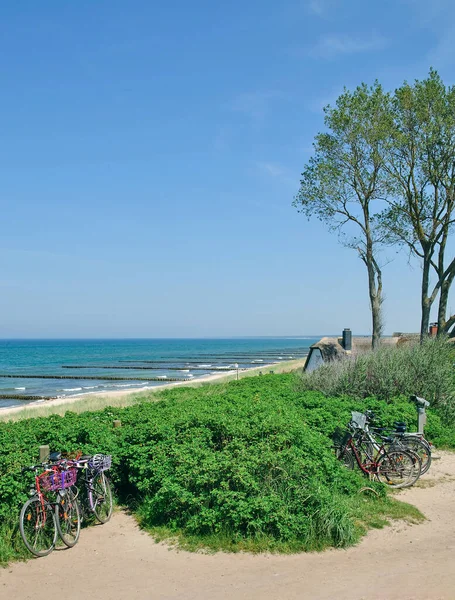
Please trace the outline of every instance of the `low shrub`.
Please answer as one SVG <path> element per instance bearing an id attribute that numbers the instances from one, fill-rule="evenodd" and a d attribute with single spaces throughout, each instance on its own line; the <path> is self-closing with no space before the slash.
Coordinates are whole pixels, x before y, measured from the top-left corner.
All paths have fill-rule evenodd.
<path id="1" fill-rule="evenodd" d="M 150 527 L 165 525 L 173 531 L 182 530 L 191 535 L 210 536 L 217 534 L 234 539 L 257 538 L 287 542 L 298 539 L 302 548 L 345 545 L 355 538 L 355 529 L 339 498 L 356 494 L 363 481 L 356 473 L 346 473 L 334 459 L 329 439 L 303 421 L 299 407 L 287 399 L 272 396 L 266 389 L 262 379 L 256 393 L 244 395 L 245 384 L 241 383 L 228 386 L 217 394 L 210 394 L 203 403 L 200 396 L 169 401 L 161 408 L 158 421 L 154 407 L 144 406 L 139 425 L 137 420 L 124 428 L 120 453 L 123 460 L 125 491 L 137 498 L 142 498 L 140 512 L 142 524 Z"/>

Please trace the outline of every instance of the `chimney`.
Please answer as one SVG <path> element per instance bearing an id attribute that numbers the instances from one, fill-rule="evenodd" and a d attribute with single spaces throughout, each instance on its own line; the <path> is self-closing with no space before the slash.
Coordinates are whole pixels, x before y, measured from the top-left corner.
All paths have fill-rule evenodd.
<path id="1" fill-rule="evenodd" d="M 345 351 L 351 351 L 352 349 L 352 333 L 350 329 L 349 328 L 345 328 L 342 333 L 342 344 Z"/>
<path id="2" fill-rule="evenodd" d="M 438 327 L 437 323 L 430 323 L 429 332 L 430 337 L 436 337 L 438 329 Z"/>

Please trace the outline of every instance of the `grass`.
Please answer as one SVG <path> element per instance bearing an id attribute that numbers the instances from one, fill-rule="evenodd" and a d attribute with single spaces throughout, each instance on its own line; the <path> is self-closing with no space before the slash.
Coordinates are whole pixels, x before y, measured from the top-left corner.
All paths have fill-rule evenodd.
<path id="1" fill-rule="evenodd" d="M 359 497 L 358 502 L 353 504 L 353 508 L 355 512 L 357 524 L 365 534 L 370 528 L 379 529 L 389 525 L 391 521 L 399 520 L 411 524 L 417 524 L 423 522 L 425 519 L 424 515 L 414 506 L 408 503 L 403 502 L 395 498 L 389 496 L 385 499 L 380 499 L 373 503 L 366 502 L 364 498 Z"/>
<path id="2" fill-rule="evenodd" d="M 301 390 L 318 390 L 330 397 L 347 395 L 355 399 L 374 397 L 385 402 L 390 402 L 396 397 L 415 395 L 423 397 L 430 402 L 431 406 L 445 408 L 448 416 L 455 403 L 454 368 L 455 352 L 454 344 L 449 342 L 444 338 L 428 338 L 423 344 L 409 343 L 394 347 L 384 346 L 376 350 L 332 361 L 309 373 L 302 374 L 301 383 Z"/>
<path id="3" fill-rule="evenodd" d="M 31 555 L 22 542 L 19 532 L 18 517 L 14 517 L 11 515 L 0 525 L 0 566 L 7 566 L 11 561 L 27 560 L 31 558 Z"/>

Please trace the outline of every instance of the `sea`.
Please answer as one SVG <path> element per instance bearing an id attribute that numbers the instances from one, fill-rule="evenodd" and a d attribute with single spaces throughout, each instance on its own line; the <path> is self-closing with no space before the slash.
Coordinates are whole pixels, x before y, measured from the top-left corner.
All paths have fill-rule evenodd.
<path id="1" fill-rule="evenodd" d="M 319 338 L 303 337 L 270 337 L 215 339 L 147 339 L 8 340 L 0 340 L 0 408 L 35 402 L 43 402 L 51 398 L 105 393 L 120 390 L 132 390 L 152 387 L 175 381 L 195 380 L 206 375 L 252 368 L 304 357 Z"/>

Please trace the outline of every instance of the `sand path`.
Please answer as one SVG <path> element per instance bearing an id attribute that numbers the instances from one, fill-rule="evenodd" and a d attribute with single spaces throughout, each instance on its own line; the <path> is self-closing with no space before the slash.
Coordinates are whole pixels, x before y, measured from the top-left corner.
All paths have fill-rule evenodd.
<path id="1" fill-rule="evenodd" d="M 386 529 L 371 531 L 357 547 L 318 554 L 304 554 L 288 556 L 219 554 L 207 555 L 175 551 L 162 544 L 155 544 L 149 536 L 137 528 L 133 519 L 122 512 L 117 512 L 108 524 L 83 530 L 79 544 L 71 550 L 56 551 L 47 557 L 13 565 L 0 572 L 0 598 L 19 600 L 46 600 L 59 596 L 69 600 L 91 598 L 99 600 L 154 599 L 215 600 L 221 599 L 256 600 L 455 600 L 455 454 L 441 452 L 441 459 L 434 462 L 431 470 L 414 488 L 401 492 L 400 497 L 418 506 L 429 520 L 419 525 L 409 525 L 399 522 Z"/>

